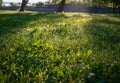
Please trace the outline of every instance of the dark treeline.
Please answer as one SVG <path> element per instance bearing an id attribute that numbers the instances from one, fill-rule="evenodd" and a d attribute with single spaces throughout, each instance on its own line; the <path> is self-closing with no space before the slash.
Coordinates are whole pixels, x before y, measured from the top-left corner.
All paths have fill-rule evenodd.
<path id="1" fill-rule="evenodd" d="M 62 11 L 67 10 L 65 9 L 70 7 L 65 7 L 72 4 L 75 5 L 79 5 L 83 4 L 88 7 L 90 11 L 92 11 L 96 13 L 101 13 L 99 12 L 105 13 L 103 12 L 112 13 L 120 13 L 120 0 L 82 0 L 78 1 L 74 0 L 75 1 L 71 0 L 52 0 L 51 2 L 48 0 L 47 4 L 46 5 L 46 6 L 50 6 L 53 5 L 51 6 L 56 7 L 56 12 L 64 12 Z M 18 10 L 23 11 L 24 11 L 24 10 L 26 6 L 29 2 L 29 0 L 22 0 L 20 9 Z M 38 2 L 40 3 L 37 3 L 35 7 L 41 7 L 45 6 L 44 3 Z M 1 6 L 2 4 L 2 0 L 0 2 Z M 72 9 L 76 10 L 74 8 L 74 7 Z"/>

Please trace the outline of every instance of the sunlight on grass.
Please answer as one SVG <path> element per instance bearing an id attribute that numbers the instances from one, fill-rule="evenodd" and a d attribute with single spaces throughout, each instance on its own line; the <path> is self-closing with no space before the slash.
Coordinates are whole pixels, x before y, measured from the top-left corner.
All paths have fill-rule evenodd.
<path id="1" fill-rule="evenodd" d="M 9 10 L 0 10 L 0 14 L 12 14 L 19 13 L 23 13 L 23 12 L 19 12 L 18 10 L 14 11 L 13 9 L 13 11 Z M 24 11 L 25 14 L 26 13 L 31 13 L 35 14 L 39 12 L 28 11 Z"/>
<path id="2" fill-rule="evenodd" d="M 120 75 L 119 76 L 120 62 L 120 26 L 120 15 L 91 14 L 83 13 L 80 14 L 76 13 L 61 13 L 63 14 L 57 13 L 44 13 L 30 12 L 20 13 L 12 11 L 5 11 L 1 13 L 4 10 L 0 10 L 0 47 L 0 82 L 20 82 L 24 83 L 28 82 L 34 82 L 39 83 L 46 82 L 55 83 L 59 82 L 66 83 L 72 83 L 70 82 L 80 83 L 78 82 L 85 83 L 109 82 L 113 83 L 114 82 L 119 83 L 119 79 Z"/>

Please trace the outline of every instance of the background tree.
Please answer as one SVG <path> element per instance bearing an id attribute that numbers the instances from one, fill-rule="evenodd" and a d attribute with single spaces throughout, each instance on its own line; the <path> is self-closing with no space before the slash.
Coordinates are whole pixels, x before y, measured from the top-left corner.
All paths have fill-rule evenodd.
<path id="1" fill-rule="evenodd" d="M 120 6 L 120 0 L 110 0 L 111 4 L 112 2 L 113 11 L 111 12 L 115 13 L 116 8 L 119 8 Z M 120 10 L 119 9 L 119 11 L 120 11 Z"/>
<path id="2" fill-rule="evenodd" d="M 2 0 L 0 0 L 0 9 L 2 6 Z"/>
<path id="3" fill-rule="evenodd" d="M 29 0 L 22 0 L 22 3 L 19 11 L 24 11 L 24 9 Z"/>
<path id="4" fill-rule="evenodd" d="M 10 5 L 11 7 L 15 7 L 15 3 L 11 2 Z"/>
<path id="5" fill-rule="evenodd" d="M 36 5 L 36 7 L 43 7 L 44 5 L 44 3 L 42 2 L 38 2 Z"/>
<path id="6" fill-rule="evenodd" d="M 120 5 L 120 0 L 83 0 L 84 2 L 87 1 L 87 3 L 89 6 L 89 7 L 94 9 L 96 13 L 97 12 L 98 12 L 100 8 L 111 8 L 109 9 L 110 11 L 108 12 L 115 13 L 117 8 L 119 9 L 118 11 L 120 11 Z"/>
<path id="7" fill-rule="evenodd" d="M 58 8 L 57 12 L 62 12 L 64 8 L 66 0 L 62 0 L 60 3 L 59 7 Z"/>

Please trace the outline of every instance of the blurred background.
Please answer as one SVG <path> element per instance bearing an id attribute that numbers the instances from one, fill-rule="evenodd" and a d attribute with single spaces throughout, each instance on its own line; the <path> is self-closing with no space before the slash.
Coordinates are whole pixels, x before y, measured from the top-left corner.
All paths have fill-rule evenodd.
<path id="1" fill-rule="evenodd" d="M 64 10 L 64 12 L 85 12 L 89 13 L 87 12 L 94 13 L 120 13 L 120 0 L 66 0 Z M 62 0 L 28 0 L 28 2 L 25 8 L 25 10 L 33 11 L 46 12 L 55 12 L 57 9 L 59 5 Z M 7 10 L 18 10 L 20 8 L 22 1 L 23 0 L 0 0 L 0 9 Z"/>

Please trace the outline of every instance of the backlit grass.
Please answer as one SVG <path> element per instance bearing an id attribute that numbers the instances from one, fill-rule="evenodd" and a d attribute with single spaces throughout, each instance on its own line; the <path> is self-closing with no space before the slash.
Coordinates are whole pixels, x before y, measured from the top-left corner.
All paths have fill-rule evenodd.
<path id="1" fill-rule="evenodd" d="M 100 14 L 102 15 L 96 14 L 75 14 L 65 13 L 61 14 L 57 13 L 38 13 L 30 12 L 20 13 L 13 11 L 6 11 L 0 10 L 0 83 L 18 83 L 35 83 L 60 83 L 58 82 L 65 83 L 106 83 L 104 82 L 111 83 L 119 83 L 120 81 L 120 43 L 120 14 L 109 15 L 111 14 Z"/>

